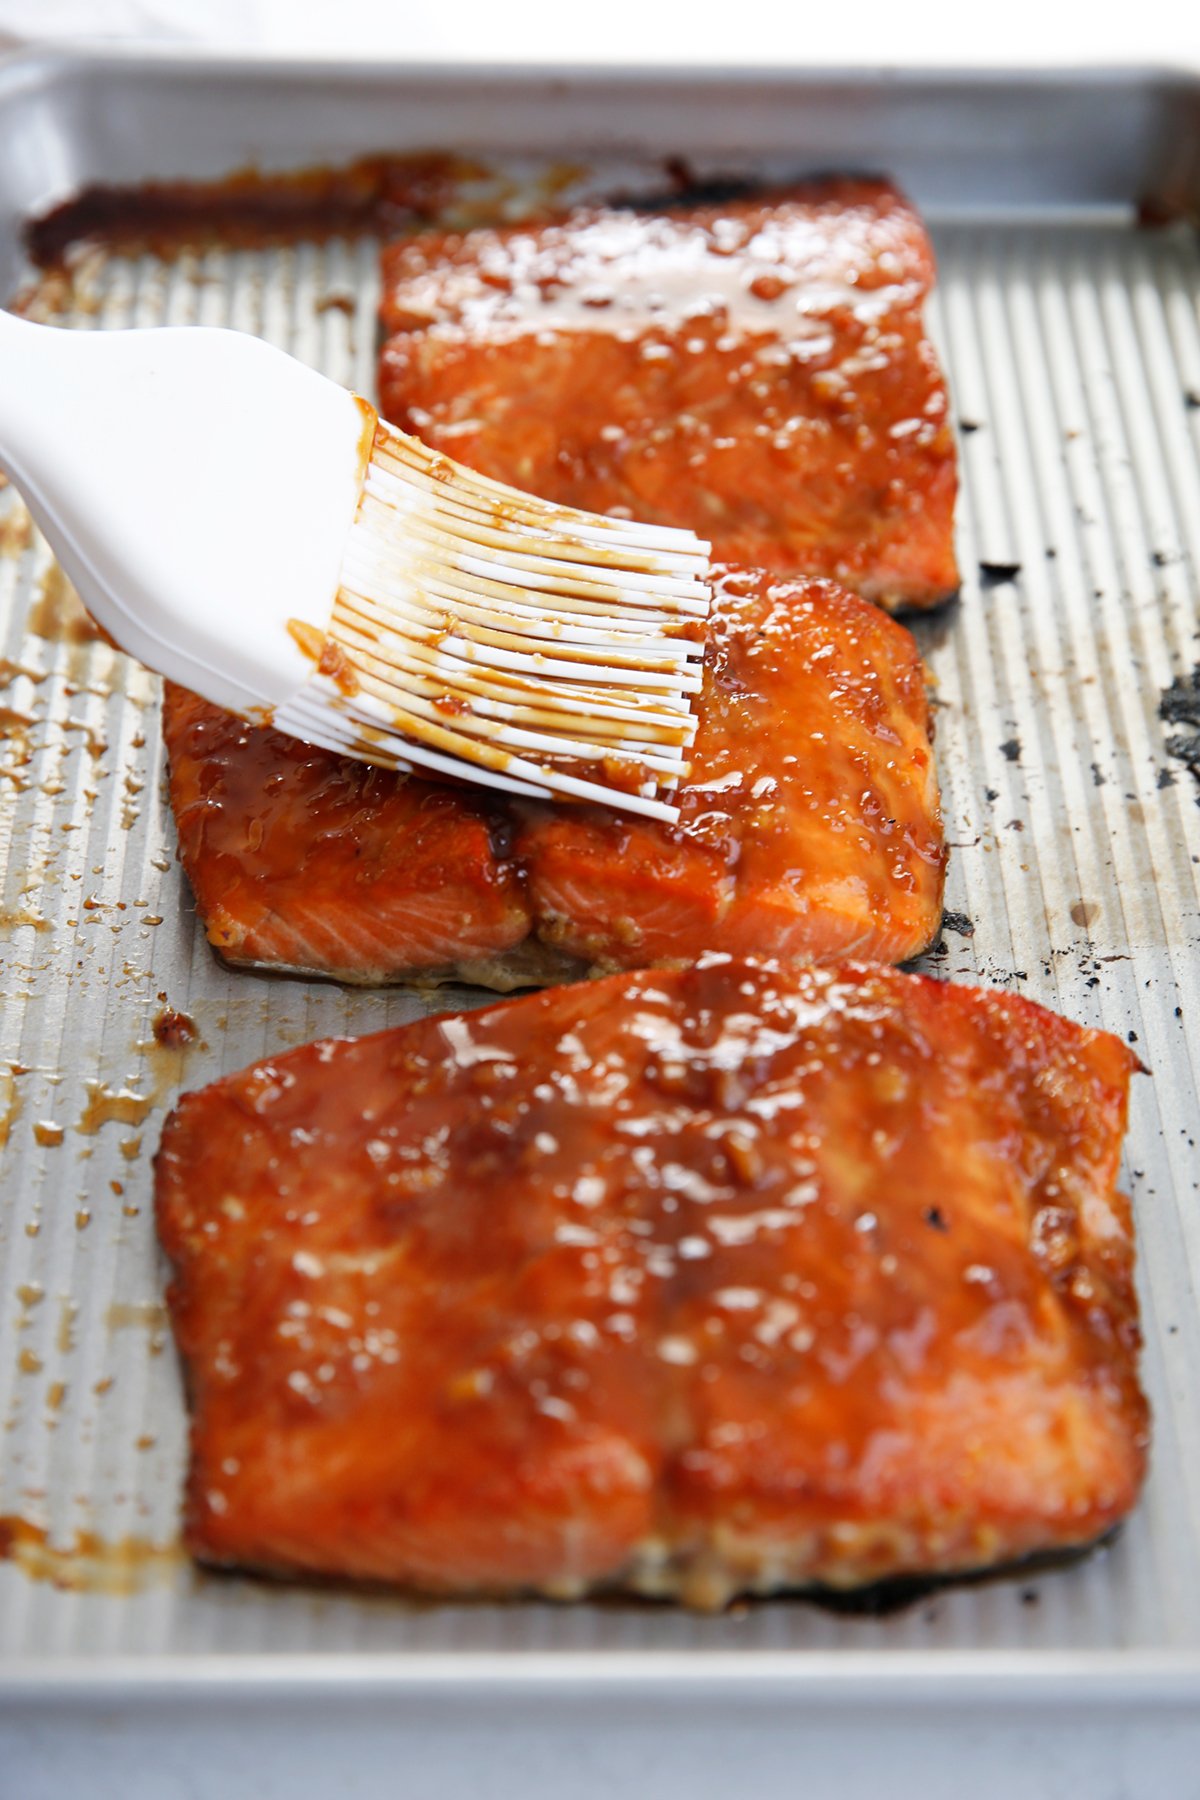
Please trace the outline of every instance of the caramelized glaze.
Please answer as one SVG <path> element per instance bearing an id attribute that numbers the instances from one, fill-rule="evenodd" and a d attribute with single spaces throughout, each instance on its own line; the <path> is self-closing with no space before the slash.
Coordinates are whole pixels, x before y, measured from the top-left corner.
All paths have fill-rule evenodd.
<path id="1" fill-rule="evenodd" d="M 307 746 L 270 729 L 252 727 L 182 690 L 167 687 L 163 723 L 171 764 L 170 793 L 183 859 L 211 944 L 231 960 L 336 974 L 350 980 L 381 980 L 467 958 L 505 952 L 528 936 L 529 914 L 516 872 L 494 849 L 490 806 L 466 792 L 396 775 Z"/>
<path id="2" fill-rule="evenodd" d="M 653 213 L 583 207 L 551 223 L 416 234 L 385 251 L 380 394 L 385 416 L 479 471 L 564 504 L 696 529 L 724 560 L 837 579 L 887 606 L 935 604 L 958 587 L 952 531 L 957 476 L 945 385 L 920 314 L 935 271 L 929 242 L 918 217 L 895 189 L 882 182 L 835 179 L 761 196 Z"/>
<path id="3" fill-rule="evenodd" d="M 564 972 L 678 961 L 715 947 L 821 958 L 854 953 L 896 961 L 916 954 L 934 937 L 940 920 L 944 853 L 923 672 L 910 634 L 867 604 L 825 582 L 787 582 L 745 570 L 719 569 L 691 776 L 679 793 L 680 825 L 639 824 L 599 808 L 521 806 L 350 762 L 240 722 L 175 689 L 166 694 L 165 727 L 180 851 L 211 941 L 227 958 L 375 981 L 456 969 L 496 985 L 560 978 Z M 544 948 L 531 963 L 530 939 Z"/>
<path id="4" fill-rule="evenodd" d="M 1113 1191 L 1133 1054 L 1111 1035 L 1083 1030 L 1021 999 L 858 966 L 799 970 L 718 957 L 686 971 L 617 977 L 364 1038 L 311 1044 L 185 1096 L 168 1121 L 156 1165 L 158 1228 L 175 1272 L 168 1300 L 194 1406 L 186 1530 L 192 1552 L 212 1562 L 380 1579 L 444 1590 L 536 1588 L 562 1594 L 619 1583 L 712 1605 L 739 1590 L 971 1569 L 1097 1537 L 1134 1504 L 1143 1472 L 1147 1414 L 1139 1384 L 1129 1205 Z"/>
<path id="5" fill-rule="evenodd" d="M 769 580 L 752 572 L 725 570 L 720 577 L 691 774 L 677 795 L 681 816 L 677 826 L 643 822 L 600 808 L 525 807 L 514 850 L 525 870 L 536 928 L 548 940 L 598 968 L 632 967 L 686 960 L 707 949 L 831 960 L 849 954 L 899 962 L 924 950 L 939 927 L 945 857 L 923 669 L 909 634 L 880 613 L 825 583 Z"/>

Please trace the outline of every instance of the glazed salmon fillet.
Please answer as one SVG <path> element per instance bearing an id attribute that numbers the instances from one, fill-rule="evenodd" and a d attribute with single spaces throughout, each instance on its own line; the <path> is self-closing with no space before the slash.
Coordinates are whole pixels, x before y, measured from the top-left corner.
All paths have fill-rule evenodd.
<path id="1" fill-rule="evenodd" d="M 939 928 L 945 857 L 923 668 L 909 633 L 877 610 L 827 583 L 774 580 L 727 568 L 719 579 L 691 777 L 678 793 L 679 824 L 646 823 L 601 807 L 526 807 L 513 844 L 525 868 L 532 914 L 542 939 L 600 968 L 645 966 L 693 956 L 705 949 L 830 960 L 851 954 L 902 962 L 925 948 Z"/>
<path id="2" fill-rule="evenodd" d="M 712 1607 L 738 1593 L 970 1571 L 1088 1543 L 1120 1521 L 1137 1499 L 1147 1448 L 1129 1205 L 1114 1187 L 1134 1054 L 1115 1037 L 1078 1027 L 1019 997 L 940 984 L 879 967 L 796 968 L 716 955 L 687 970 L 620 975 L 366 1037 L 309 1044 L 185 1096 L 167 1121 L 156 1164 L 158 1230 L 174 1271 L 168 1301 L 193 1408 L 185 1535 L 194 1555 L 213 1564 L 364 1579 L 451 1593 L 626 1588 Z"/>
<path id="3" fill-rule="evenodd" d="M 647 212 L 587 206 L 545 223 L 415 234 L 384 251 L 380 396 L 386 417 L 481 472 L 561 503 L 697 530 L 721 559 L 837 580 L 889 608 L 932 606 L 958 589 L 952 522 L 958 476 L 945 384 L 921 314 L 935 275 L 931 245 L 914 208 L 886 182 L 839 178 L 721 203 Z"/>
<path id="4" fill-rule="evenodd" d="M 923 670 L 911 635 L 874 607 L 824 581 L 787 581 L 751 570 L 719 569 L 691 776 L 679 791 L 680 823 L 642 822 L 604 808 L 524 803 L 371 769 L 244 723 L 179 689 L 167 689 L 164 719 L 179 850 L 211 942 L 230 963 L 308 971 L 362 983 L 457 977 L 505 989 L 583 973 L 688 960 L 710 948 L 792 957 L 903 960 L 924 950 L 940 926 L 945 853 Z"/>
<path id="5" fill-rule="evenodd" d="M 167 685 L 164 701 L 164 732 L 170 759 L 170 794 L 183 860 L 210 942 L 232 962 L 331 974 L 367 984 L 398 970 L 470 963 L 513 948 L 529 935 L 530 917 L 514 866 L 496 855 L 492 814 L 470 791 L 413 781 L 311 747 L 278 732 L 254 727 L 183 689 Z"/>

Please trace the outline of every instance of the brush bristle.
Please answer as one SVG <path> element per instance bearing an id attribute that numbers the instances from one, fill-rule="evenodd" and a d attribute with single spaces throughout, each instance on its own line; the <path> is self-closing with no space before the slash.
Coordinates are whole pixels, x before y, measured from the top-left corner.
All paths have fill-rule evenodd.
<path id="1" fill-rule="evenodd" d="M 321 670 L 306 692 L 308 704 L 337 715 L 323 722 L 329 746 L 396 766 L 414 764 L 521 792 L 564 794 L 670 819 L 678 816 L 669 793 L 687 771 L 686 755 L 697 727 L 690 700 L 701 688 L 708 589 L 708 546 L 686 531 L 604 518 L 533 498 L 470 471 L 379 421 L 356 519 L 350 534 Z"/>

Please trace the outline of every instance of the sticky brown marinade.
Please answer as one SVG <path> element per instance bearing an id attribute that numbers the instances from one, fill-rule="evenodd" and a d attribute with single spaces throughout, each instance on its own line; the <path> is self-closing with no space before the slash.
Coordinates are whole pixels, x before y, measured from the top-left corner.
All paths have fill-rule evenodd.
<path id="1" fill-rule="evenodd" d="M 547 223 L 419 233 L 399 240 L 384 253 L 380 396 L 387 417 L 475 469 L 560 503 L 697 530 L 723 559 L 795 574 L 831 577 L 890 609 L 936 605 L 959 586 L 952 532 L 957 469 L 945 383 L 921 316 L 934 276 L 933 250 L 915 209 L 887 182 L 838 178 L 707 205 L 648 211 L 583 206 Z"/>
<path id="2" fill-rule="evenodd" d="M 448 1593 L 626 1588 L 712 1606 L 737 1593 L 973 1570 L 1094 1540 L 1130 1510 L 1143 1475 L 1148 1412 L 1139 1387 L 1129 1205 L 1113 1190 L 1134 1055 L 1113 1036 L 1080 1028 L 1024 1000 L 852 964 L 819 971 L 713 957 L 689 970 L 624 975 L 364 1038 L 307 1045 L 185 1096 L 168 1121 L 156 1165 L 158 1227 L 175 1272 L 168 1299 L 194 1408 L 185 1529 L 193 1553 L 213 1564 L 368 1579 Z"/>
<path id="3" fill-rule="evenodd" d="M 176 688 L 167 692 L 164 724 L 180 853 L 211 942 L 230 963 L 318 972 L 361 983 L 458 977 L 505 989 L 586 972 L 685 961 L 711 948 L 829 960 L 846 954 L 898 962 L 923 950 L 939 929 L 945 856 L 924 672 L 909 632 L 873 607 L 828 583 L 793 581 L 728 567 L 719 571 L 691 775 L 680 791 L 678 825 L 639 821 L 600 807 L 519 804 L 472 789 L 394 776 L 249 725 Z"/>

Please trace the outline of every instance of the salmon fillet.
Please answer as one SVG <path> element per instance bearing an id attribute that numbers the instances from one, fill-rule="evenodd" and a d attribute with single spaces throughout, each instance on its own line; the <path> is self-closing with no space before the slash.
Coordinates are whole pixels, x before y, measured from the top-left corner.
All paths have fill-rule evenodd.
<path id="1" fill-rule="evenodd" d="M 542 939 L 600 968 L 633 967 L 689 959 L 710 948 L 775 956 L 831 960 L 852 954 L 899 962 L 925 949 L 940 925 L 945 857 L 924 674 L 913 639 L 902 627 L 848 593 L 823 582 L 772 580 L 756 572 L 727 569 L 719 577 L 691 775 L 678 794 L 679 824 L 645 822 L 600 807 L 525 807 L 513 847 L 526 872 L 531 913 Z"/>
<path id="2" fill-rule="evenodd" d="M 691 775 L 679 792 L 679 824 L 643 823 L 603 808 L 520 803 L 365 767 L 243 723 L 179 689 L 167 689 L 163 716 L 180 853 L 211 942 L 231 963 L 301 969 L 358 982 L 459 977 L 506 989 L 579 973 L 687 960 L 708 949 L 740 949 L 779 956 L 903 960 L 923 950 L 939 929 L 945 857 L 923 669 L 911 635 L 875 608 L 828 583 L 789 581 L 728 567 L 719 571 Z"/>
<path id="3" fill-rule="evenodd" d="M 935 275 L 931 245 L 914 208 L 889 183 L 837 178 L 752 197 L 652 213 L 586 206 L 546 223 L 413 235 L 384 249 L 380 402 L 388 419 L 480 471 L 560 503 L 697 530 L 723 560 L 833 578 L 889 608 L 933 606 L 959 586 L 953 543 L 956 462 L 945 384 L 921 314 Z"/>
<path id="4" fill-rule="evenodd" d="M 1149 1424 L 1140 1386 L 1129 1203 L 1113 1190 L 1134 1055 L 1115 1037 L 1081 1028 L 1022 999 L 867 967 L 795 968 L 719 956 L 683 971 L 622 975 L 366 1037 L 309 1044 L 185 1096 L 168 1120 L 156 1161 L 157 1227 L 174 1272 L 167 1299 L 193 1405 L 185 1537 L 195 1556 L 215 1564 L 367 1579 L 450 1593 L 628 1588 L 711 1607 L 737 1593 L 973 1570 L 1094 1540 L 1133 1507 L 1143 1475 Z"/>
<path id="5" fill-rule="evenodd" d="M 275 731 L 253 727 L 181 688 L 168 685 L 164 697 L 164 732 L 170 760 L 170 795 L 182 857 L 209 940 L 228 960 L 368 982 L 507 952 L 529 935 L 530 916 L 516 871 L 493 847 L 494 820 L 486 804 L 469 791 L 413 781 L 316 749 Z"/>

